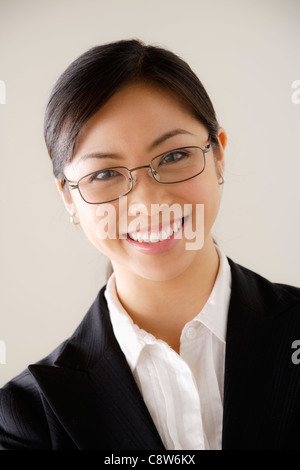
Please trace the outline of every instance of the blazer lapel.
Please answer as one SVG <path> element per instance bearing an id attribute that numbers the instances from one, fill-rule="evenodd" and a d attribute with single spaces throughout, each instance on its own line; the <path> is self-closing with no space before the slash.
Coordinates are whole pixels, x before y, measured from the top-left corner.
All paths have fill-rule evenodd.
<path id="1" fill-rule="evenodd" d="M 124 449 L 128 450 L 137 449 L 163 449 L 164 447 L 136 384 L 130 369 L 113 333 L 102 289 L 98 297 L 80 326 L 57 359 L 54 365 L 39 364 L 30 366 L 30 370 L 36 379 L 48 403 L 66 431 L 79 449 Z"/>
<path id="2" fill-rule="evenodd" d="M 299 294 L 294 296 L 292 290 L 277 286 L 229 260 L 232 274 L 232 292 L 228 318 L 225 369 L 223 431 L 223 449 L 272 449 L 285 448 L 293 445 L 293 429 L 296 414 L 300 414 L 299 401 L 300 384 L 298 368 L 291 360 L 293 340 L 300 338 L 299 306 Z M 78 449 L 132 450 L 137 449 L 162 450 L 163 445 L 123 354 L 113 334 L 103 288 L 83 321 L 61 352 L 54 352 L 53 355 L 30 368 L 49 406 Z M 294 438 L 299 440 L 298 430 Z"/>
<path id="3" fill-rule="evenodd" d="M 228 317 L 225 369 L 223 435 L 223 449 L 276 449 L 288 446 L 287 437 L 291 433 L 296 409 L 299 413 L 298 397 L 300 389 L 299 372 L 291 359 L 292 352 L 291 345 L 295 339 L 300 338 L 299 318 L 299 297 L 293 295 L 284 288 L 271 283 L 258 275 L 230 261 L 232 276 L 232 293 Z"/>

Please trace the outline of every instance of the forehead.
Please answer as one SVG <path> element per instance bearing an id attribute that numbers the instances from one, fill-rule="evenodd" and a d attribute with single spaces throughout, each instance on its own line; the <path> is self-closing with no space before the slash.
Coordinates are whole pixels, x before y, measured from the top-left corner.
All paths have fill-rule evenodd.
<path id="1" fill-rule="evenodd" d="M 154 85 L 139 83 L 133 83 L 128 85 L 115 94 L 82 128 L 78 138 L 76 151 L 74 157 L 88 151 L 95 151 L 102 147 L 107 151 L 118 151 L 127 146 L 147 146 L 161 134 L 173 128 L 181 128 L 193 133 L 205 135 L 206 129 L 181 102 L 176 95 Z"/>

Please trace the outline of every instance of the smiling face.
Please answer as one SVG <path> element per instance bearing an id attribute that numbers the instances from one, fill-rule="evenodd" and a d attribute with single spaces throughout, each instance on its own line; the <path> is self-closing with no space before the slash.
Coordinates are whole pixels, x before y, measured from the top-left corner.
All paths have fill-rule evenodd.
<path id="1" fill-rule="evenodd" d="M 220 201 L 220 194 L 218 179 L 223 171 L 226 134 L 219 128 L 220 151 L 215 156 L 212 149 L 206 155 L 205 170 L 196 177 L 180 183 L 170 184 L 159 184 L 151 175 L 148 168 L 139 168 L 133 172 L 135 180 L 133 190 L 125 197 L 107 204 L 89 204 L 84 201 L 77 190 L 71 190 L 68 186 L 62 193 L 68 211 L 78 217 L 82 228 L 89 240 L 102 252 L 110 258 L 117 276 L 135 275 L 146 279 L 159 280 L 172 279 L 203 260 L 213 245 L 210 232 L 218 212 Z M 90 173 L 113 167 L 126 167 L 130 169 L 149 165 L 150 161 L 156 156 L 177 148 L 193 146 L 204 148 L 209 144 L 209 135 L 204 125 L 193 117 L 173 94 L 153 86 L 140 83 L 131 83 L 114 95 L 81 129 L 75 153 L 71 163 L 65 167 L 65 175 L 68 180 L 75 181 Z M 181 231 L 182 215 L 187 215 L 195 230 L 197 204 L 204 204 L 204 244 L 201 250 L 187 250 L 184 230 L 182 237 L 171 236 L 171 231 Z M 163 215 L 153 223 L 153 208 L 155 204 L 182 208 L 182 214 L 171 214 L 169 225 Z M 110 227 L 114 226 L 121 237 L 103 239 L 99 235 L 99 225 L 105 219 Z M 133 214 L 139 214 L 140 229 L 128 230 L 128 224 L 134 221 Z M 151 237 L 150 225 L 152 229 L 152 239 L 155 243 L 143 243 L 147 234 Z M 130 230 L 131 236 L 126 236 Z"/>

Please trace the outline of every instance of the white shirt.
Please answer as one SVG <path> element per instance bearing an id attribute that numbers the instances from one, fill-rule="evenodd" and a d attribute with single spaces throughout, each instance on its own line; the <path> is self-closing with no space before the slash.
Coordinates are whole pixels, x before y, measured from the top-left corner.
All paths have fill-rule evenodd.
<path id="1" fill-rule="evenodd" d="M 204 307 L 198 315 L 184 326 L 180 340 L 180 354 L 176 353 L 166 342 L 157 339 L 152 335 L 141 329 L 134 323 L 119 301 L 116 290 L 115 276 L 113 273 L 108 281 L 105 293 L 115 336 L 124 354 L 165 447 L 169 450 L 221 450 L 223 405 L 223 393 L 227 316 L 231 292 L 231 272 L 227 258 L 217 246 L 220 259 L 219 272 L 210 296 Z"/>

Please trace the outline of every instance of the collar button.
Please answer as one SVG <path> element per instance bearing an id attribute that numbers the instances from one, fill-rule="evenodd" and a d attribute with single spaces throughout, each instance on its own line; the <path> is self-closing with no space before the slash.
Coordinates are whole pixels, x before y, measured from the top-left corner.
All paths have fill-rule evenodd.
<path id="1" fill-rule="evenodd" d="M 189 339 L 194 339 L 196 336 L 196 327 L 194 326 L 189 326 L 186 332 L 186 337 Z"/>

